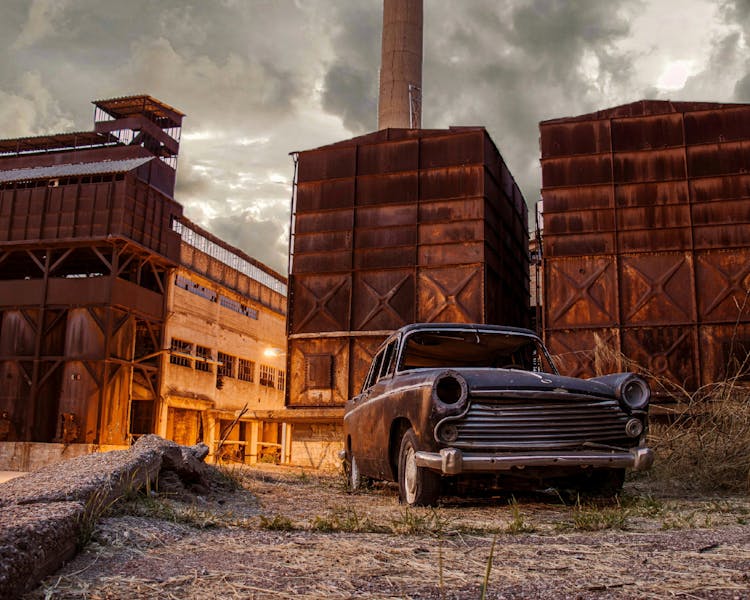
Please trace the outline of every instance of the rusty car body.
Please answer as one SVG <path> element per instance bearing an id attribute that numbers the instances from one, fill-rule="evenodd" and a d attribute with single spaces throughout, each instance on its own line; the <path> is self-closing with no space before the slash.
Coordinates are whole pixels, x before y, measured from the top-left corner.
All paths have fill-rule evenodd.
<path id="1" fill-rule="evenodd" d="M 442 484 L 470 483 L 490 477 L 496 484 L 516 486 L 522 483 L 548 485 L 561 480 L 579 489 L 612 495 L 621 489 L 626 468 L 643 471 L 651 466 L 654 453 L 645 446 L 650 390 L 644 379 L 631 373 L 620 373 L 586 380 L 559 376 L 541 340 L 531 330 L 493 325 L 412 323 L 389 336 L 376 352 L 361 392 L 347 402 L 344 419 L 345 462 L 351 487 L 356 488 L 364 477 L 398 482 L 401 502 L 411 505 L 431 505 L 439 499 Z"/>

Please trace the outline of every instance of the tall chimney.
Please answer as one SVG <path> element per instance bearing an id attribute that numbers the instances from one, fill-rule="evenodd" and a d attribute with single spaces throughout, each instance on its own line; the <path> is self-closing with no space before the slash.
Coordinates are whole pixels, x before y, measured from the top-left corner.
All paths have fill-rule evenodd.
<path id="1" fill-rule="evenodd" d="M 423 39 L 423 0 L 384 0 L 380 81 L 378 113 L 378 129 L 395 128 L 421 128 L 422 49 Z"/>

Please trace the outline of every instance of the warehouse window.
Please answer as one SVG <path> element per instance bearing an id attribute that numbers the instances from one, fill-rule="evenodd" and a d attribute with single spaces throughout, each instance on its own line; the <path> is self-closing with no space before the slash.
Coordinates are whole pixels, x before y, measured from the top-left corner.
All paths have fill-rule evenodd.
<path id="1" fill-rule="evenodd" d="M 285 388 L 285 371 L 279 369 L 277 375 L 277 389 L 283 391 Z"/>
<path id="2" fill-rule="evenodd" d="M 275 387 L 275 377 L 274 368 L 270 366 L 261 364 L 259 374 L 259 382 L 261 386 L 271 387 L 271 388 Z"/>
<path id="3" fill-rule="evenodd" d="M 235 378 L 234 372 L 235 357 L 218 351 L 218 357 L 219 365 L 217 371 L 218 376 Z"/>
<path id="4" fill-rule="evenodd" d="M 238 379 L 243 381 L 252 382 L 254 381 L 254 375 L 255 363 L 252 361 L 240 358 L 238 361 Z"/>
<path id="5" fill-rule="evenodd" d="M 212 361 L 212 353 L 210 348 L 204 347 L 196 344 L 196 354 L 195 369 L 201 371 L 208 372 L 212 372 L 213 370 L 211 362 L 206 361 Z"/>
<path id="6" fill-rule="evenodd" d="M 233 311 L 253 319 L 258 319 L 258 311 L 247 306 L 235 300 L 223 295 L 219 295 L 219 301 L 220 305 Z"/>
<path id="7" fill-rule="evenodd" d="M 192 367 L 192 354 L 193 344 L 189 342 L 172 337 L 170 351 L 170 363 L 187 367 Z"/>
<path id="8" fill-rule="evenodd" d="M 200 285 L 200 284 L 188 278 L 181 275 L 176 275 L 175 280 L 175 286 L 183 289 L 213 302 L 217 302 L 217 293 L 213 290 Z"/>

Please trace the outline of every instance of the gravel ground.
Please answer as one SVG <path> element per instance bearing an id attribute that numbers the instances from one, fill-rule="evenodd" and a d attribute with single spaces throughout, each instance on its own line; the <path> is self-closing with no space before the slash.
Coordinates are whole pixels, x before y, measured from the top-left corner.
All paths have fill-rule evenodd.
<path id="1" fill-rule="evenodd" d="M 750 598 L 750 499 L 737 496 L 685 497 L 644 480 L 628 483 L 621 501 L 602 504 L 565 504 L 554 494 L 468 499 L 447 498 L 438 509 L 407 509 L 399 505 L 395 486 L 382 484 L 358 494 L 346 493 L 340 476 L 269 466 L 231 470 L 229 476 L 242 485 L 236 492 L 176 493 L 171 496 L 145 496 L 120 502 L 94 529 L 90 542 L 78 556 L 26 598 L 130 599 L 137 598 L 480 598 L 486 582 L 486 598 Z"/>

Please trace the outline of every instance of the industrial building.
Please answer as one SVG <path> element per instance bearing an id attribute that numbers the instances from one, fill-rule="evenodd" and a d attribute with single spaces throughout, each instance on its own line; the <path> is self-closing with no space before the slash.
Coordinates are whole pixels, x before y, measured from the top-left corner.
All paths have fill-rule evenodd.
<path id="1" fill-rule="evenodd" d="M 277 459 L 290 456 L 289 432 L 279 421 L 269 422 L 271 412 L 283 407 L 286 292 L 286 279 L 186 220 L 173 197 L 182 113 L 148 95 L 96 101 L 94 131 L 0 140 L 0 380 L 0 468 L 27 470 L 58 458 L 87 451 L 128 446 L 137 435 L 156 431 L 184 443 L 207 442 L 214 454 L 253 460 L 272 451 Z M 266 349 L 277 349 L 278 355 L 263 355 Z"/>
<path id="2" fill-rule="evenodd" d="M 358 393 L 378 345 L 394 330 L 413 322 L 470 322 L 521 325 L 529 323 L 529 263 L 526 203 L 492 139 L 483 127 L 454 127 L 447 129 L 421 129 L 422 0 L 384 1 L 378 131 L 311 150 L 295 153 L 295 193 L 293 198 L 290 255 L 288 336 L 289 340 L 287 407 L 292 423 L 297 413 L 317 422 L 307 431 L 295 425 L 295 441 L 307 440 L 310 450 L 318 440 L 316 459 L 323 462 L 333 447 L 340 448 L 343 405 L 349 397 Z"/>
<path id="3" fill-rule="evenodd" d="M 544 328 L 548 343 L 568 375 L 594 375 L 594 348 L 600 344 L 637 363 L 653 375 L 658 391 L 666 395 L 674 384 L 689 391 L 733 375 L 747 357 L 750 340 L 750 105 L 659 101 L 641 101 L 581 116 L 547 121 L 540 123 L 543 180 Z M 672 382 L 665 389 L 657 384 L 661 381 Z"/>

